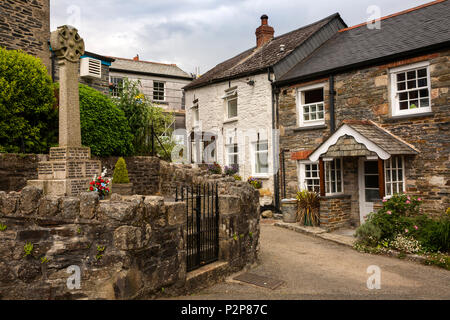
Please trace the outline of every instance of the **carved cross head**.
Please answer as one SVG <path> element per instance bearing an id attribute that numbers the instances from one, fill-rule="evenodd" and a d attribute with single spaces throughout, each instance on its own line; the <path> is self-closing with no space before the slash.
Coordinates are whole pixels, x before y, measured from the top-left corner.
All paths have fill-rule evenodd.
<path id="1" fill-rule="evenodd" d="M 52 32 L 50 41 L 52 49 L 57 57 L 61 59 L 65 59 L 71 62 L 78 62 L 80 58 L 85 52 L 84 40 L 80 36 L 77 29 L 71 26 L 65 25 L 64 26 L 58 27 L 56 31 Z"/>

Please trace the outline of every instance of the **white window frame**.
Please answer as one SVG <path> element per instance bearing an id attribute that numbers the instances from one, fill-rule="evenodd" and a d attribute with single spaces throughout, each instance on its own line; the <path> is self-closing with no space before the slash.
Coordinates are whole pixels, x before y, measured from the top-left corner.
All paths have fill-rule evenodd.
<path id="1" fill-rule="evenodd" d="M 325 105 L 325 83 L 318 83 L 320 84 L 315 84 L 303 87 L 297 89 L 296 99 L 297 101 L 296 106 L 297 104 L 297 123 L 299 127 L 304 127 L 321 125 L 325 124 L 325 118 L 326 114 Z M 323 119 L 310 120 L 306 121 L 304 119 L 304 107 L 309 106 L 318 105 L 323 104 Z M 322 88 L 323 90 L 324 101 L 310 104 L 303 104 L 303 92 Z"/>
<path id="2" fill-rule="evenodd" d="M 390 75 L 391 89 L 391 104 L 392 116 L 396 116 L 416 114 L 430 112 L 432 111 L 431 104 L 431 79 L 430 74 L 429 61 L 426 61 L 393 68 L 389 70 Z M 429 107 L 419 107 L 412 109 L 400 110 L 400 105 L 399 94 L 397 84 L 397 74 L 405 72 L 411 71 L 426 68 L 427 72 L 427 87 L 420 87 L 423 89 L 428 89 Z M 401 92 L 407 92 L 415 90 L 420 90 L 418 87 L 413 89 L 407 89 Z M 420 100 L 419 96 L 416 100 Z M 404 80 L 407 82 L 407 79 Z"/>
<path id="3" fill-rule="evenodd" d="M 166 88 L 166 84 L 164 81 L 154 80 L 153 79 L 153 84 L 152 99 L 153 101 L 164 102 L 166 101 L 166 97 L 165 92 Z M 157 89 L 155 84 L 157 83 L 159 84 L 163 84 L 163 89 L 162 92 L 159 88 Z M 163 99 L 155 99 L 155 94 L 156 92 L 158 96 L 159 95 L 162 93 L 163 97 Z"/>
<path id="4" fill-rule="evenodd" d="M 330 178 L 331 172 L 328 172 L 327 167 L 327 163 L 337 160 L 341 161 L 341 192 L 326 192 L 326 196 L 340 195 L 344 194 L 344 175 L 343 162 L 343 158 L 334 158 L 330 161 L 324 161 L 324 168 L 325 188 L 326 191 L 327 184 L 330 184 L 330 191 L 331 189 L 331 183 Z M 304 161 L 298 161 L 298 166 L 299 186 L 299 190 L 308 190 L 305 183 L 306 179 L 306 164 L 315 164 L 319 167 L 319 161 L 312 161 L 306 160 Z M 319 194 L 320 192 L 320 171 L 319 173 Z M 320 170 L 320 168 L 317 169 Z"/>
<path id="5" fill-rule="evenodd" d="M 394 194 L 399 193 L 404 193 L 406 190 L 406 186 L 405 179 L 406 181 L 405 168 L 405 160 L 404 156 L 392 156 L 392 157 L 384 161 L 384 172 L 385 178 L 384 176 L 385 184 L 385 197 L 386 199 L 391 198 Z M 393 159 L 396 159 L 396 170 L 398 166 L 397 158 L 401 158 L 402 165 L 401 170 L 402 168 L 402 181 L 392 181 L 392 163 Z M 394 183 L 398 185 L 400 182 L 402 185 L 402 190 L 395 190 L 398 192 L 393 192 L 393 185 Z M 388 174 L 387 169 L 387 165 L 390 164 L 390 180 L 388 183 L 387 174 Z M 391 191 L 389 195 L 388 193 L 388 187 L 389 183 L 391 186 Z M 398 173 L 396 176 L 398 177 Z"/>
<path id="6" fill-rule="evenodd" d="M 226 165 L 230 167 L 230 166 L 234 164 L 230 163 L 230 156 L 237 156 L 237 161 L 236 165 L 240 166 L 239 165 L 239 147 L 238 143 L 230 143 L 225 146 L 226 150 L 226 157 L 225 161 Z M 229 152 L 229 148 L 234 148 L 235 146 L 237 147 L 237 151 L 235 152 Z"/>
<path id="7" fill-rule="evenodd" d="M 197 102 L 193 104 L 193 105 L 190 109 L 192 113 L 192 119 L 191 117 L 192 123 L 192 128 L 194 129 L 198 129 L 200 125 L 200 120 L 199 107 L 198 102 Z"/>
<path id="8" fill-rule="evenodd" d="M 268 178 L 270 173 L 270 163 L 269 158 L 270 154 L 269 152 L 270 148 L 269 141 L 267 140 L 259 140 L 261 141 L 256 141 L 252 143 L 252 176 L 258 178 Z M 267 173 L 257 173 L 256 171 L 256 167 L 257 153 L 263 153 L 267 152 Z M 266 143 L 267 145 L 267 150 L 265 151 L 257 151 L 257 144 L 260 143 Z"/>
<path id="9" fill-rule="evenodd" d="M 225 118 L 224 116 L 225 121 L 228 121 L 237 120 L 238 118 L 239 113 L 238 108 L 238 100 L 237 88 L 232 89 L 225 90 L 225 95 L 221 98 L 224 99 L 225 105 Z M 229 116 L 229 105 L 231 101 L 236 101 L 236 116 L 230 117 Z"/>
<path id="10" fill-rule="evenodd" d="M 340 195 L 344 194 L 344 174 L 343 165 L 344 165 L 342 156 L 338 158 L 334 158 L 330 161 L 324 161 L 324 165 L 325 185 L 325 190 L 327 190 L 327 185 L 329 188 L 330 192 L 326 192 L 326 196 Z M 340 164 L 341 180 L 341 191 L 339 192 L 331 192 L 332 188 L 331 187 L 332 179 L 330 179 L 331 177 L 332 172 L 328 170 L 327 169 L 327 164 L 335 161 L 339 159 L 341 166 Z M 336 191 L 338 186 L 336 176 L 335 181 Z"/>
<path id="11" fill-rule="evenodd" d="M 299 190 L 308 190 L 308 186 L 306 182 L 307 179 L 317 180 L 319 181 L 318 185 L 318 189 L 319 188 L 317 193 L 320 193 L 320 173 L 319 162 L 305 161 L 298 161 L 299 183 Z M 318 178 L 307 178 L 306 175 L 306 166 L 308 165 L 317 165 Z M 316 184 L 312 185 L 315 186 L 315 185 Z"/>

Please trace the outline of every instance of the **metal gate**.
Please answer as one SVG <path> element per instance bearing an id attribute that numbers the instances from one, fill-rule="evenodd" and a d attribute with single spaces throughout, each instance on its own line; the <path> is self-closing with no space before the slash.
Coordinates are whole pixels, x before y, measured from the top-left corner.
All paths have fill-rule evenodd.
<path id="1" fill-rule="evenodd" d="M 186 233 L 187 271 L 192 271 L 204 265 L 214 262 L 218 260 L 219 246 L 219 216 L 218 193 L 217 184 L 206 184 L 202 185 L 197 185 L 177 187 L 176 192 L 176 201 L 186 201 Z"/>

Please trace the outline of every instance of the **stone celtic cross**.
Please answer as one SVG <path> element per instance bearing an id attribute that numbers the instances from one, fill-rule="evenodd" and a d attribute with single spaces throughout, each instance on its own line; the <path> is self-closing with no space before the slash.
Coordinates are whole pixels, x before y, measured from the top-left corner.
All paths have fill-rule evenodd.
<path id="1" fill-rule="evenodd" d="M 84 52 L 84 42 L 74 27 L 64 25 L 51 33 L 51 47 L 58 60 L 60 89 L 59 90 L 59 147 L 50 147 L 49 161 L 40 161 L 38 167 L 38 180 L 28 180 L 28 184 L 43 189 L 45 194 L 74 196 L 88 190 L 89 183 L 93 177 L 100 175 L 101 171 L 101 161 L 91 159 L 90 147 L 82 147 L 81 137 L 79 94 L 79 61 Z"/>
<path id="2" fill-rule="evenodd" d="M 79 61 L 80 57 L 84 54 L 84 40 L 80 37 L 76 28 L 65 25 L 58 27 L 56 31 L 52 32 L 50 41 L 52 49 L 58 59 L 60 82 L 59 96 L 60 100 L 59 111 L 59 146 L 77 147 L 81 147 L 80 111 L 79 104 L 79 92 L 78 83 Z"/>

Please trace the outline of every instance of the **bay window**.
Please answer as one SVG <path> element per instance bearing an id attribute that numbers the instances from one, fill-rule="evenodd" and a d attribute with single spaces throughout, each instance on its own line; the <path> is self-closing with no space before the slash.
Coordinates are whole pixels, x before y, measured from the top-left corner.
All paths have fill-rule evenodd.
<path id="1" fill-rule="evenodd" d="M 394 156 L 389 159 L 384 161 L 385 169 L 385 187 L 386 196 L 391 196 L 398 193 L 403 193 L 405 190 L 404 167 L 404 160 L 402 156 Z"/>
<path id="2" fill-rule="evenodd" d="M 342 159 L 338 158 L 331 161 L 325 161 L 324 166 L 325 170 L 324 174 L 325 178 L 325 185 L 326 195 L 343 194 L 343 170 Z M 320 181 L 319 162 L 299 161 L 299 189 L 312 191 L 320 194 Z"/>

